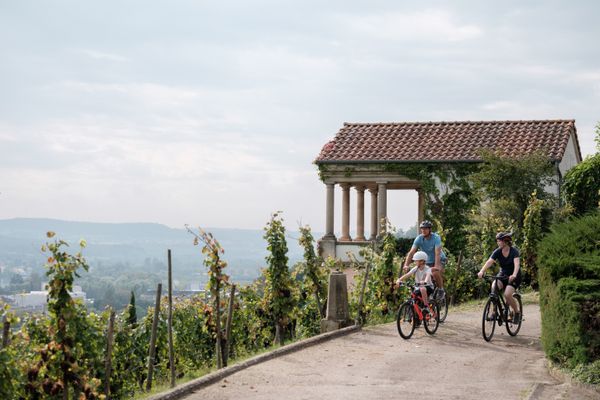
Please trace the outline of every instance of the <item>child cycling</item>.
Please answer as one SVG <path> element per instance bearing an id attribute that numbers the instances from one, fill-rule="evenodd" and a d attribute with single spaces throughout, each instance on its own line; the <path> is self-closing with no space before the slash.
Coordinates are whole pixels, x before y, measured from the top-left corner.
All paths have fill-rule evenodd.
<path id="1" fill-rule="evenodd" d="M 422 251 L 418 251 L 413 255 L 412 259 L 416 264 L 416 266 L 399 278 L 396 282 L 399 286 L 408 276 L 415 275 L 415 285 L 421 285 L 415 289 L 419 290 L 424 303 L 424 307 L 423 311 L 427 313 L 429 312 L 429 305 L 428 298 L 433 292 L 434 288 L 432 278 L 432 272 L 430 267 L 426 265 L 427 257 L 428 257 L 426 253 Z"/>

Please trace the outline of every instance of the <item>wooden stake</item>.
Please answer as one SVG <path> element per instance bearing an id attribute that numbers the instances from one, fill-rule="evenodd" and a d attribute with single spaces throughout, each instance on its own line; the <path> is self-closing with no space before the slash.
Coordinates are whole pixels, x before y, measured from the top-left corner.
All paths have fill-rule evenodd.
<path id="1" fill-rule="evenodd" d="M 233 283 L 231 286 L 230 299 L 229 298 L 228 313 L 226 323 L 226 328 L 225 343 L 223 357 L 223 365 L 226 367 L 228 363 L 228 359 L 230 346 L 231 328 L 233 311 L 234 305 L 234 299 L 236 287 Z"/>
<path id="2" fill-rule="evenodd" d="M 7 319 L 7 318 L 6 314 L 3 319 L 3 328 L 2 347 L 0 348 L 5 348 L 9 345 L 10 341 L 10 323 Z"/>
<path id="3" fill-rule="evenodd" d="M 107 338 L 107 345 L 105 357 L 105 382 L 104 393 L 108 399 L 110 397 L 110 380 L 112 365 L 112 357 L 113 339 L 114 327 L 115 313 L 111 308 L 108 327 Z"/>
<path id="4" fill-rule="evenodd" d="M 168 329 L 169 351 L 169 362 L 170 368 L 171 386 L 172 388 L 176 386 L 175 377 L 174 353 L 173 344 L 172 317 L 172 264 L 171 251 L 172 250 L 168 249 L 168 308 Z"/>
<path id="5" fill-rule="evenodd" d="M 153 371 L 155 358 L 157 329 L 159 316 L 162 285 L 160 282 L 157 287 L 155 306 L 152 328 L 148 362 L 148 377 L 146 387 L 146 391 L 150 391 L 152 386 Z"/>

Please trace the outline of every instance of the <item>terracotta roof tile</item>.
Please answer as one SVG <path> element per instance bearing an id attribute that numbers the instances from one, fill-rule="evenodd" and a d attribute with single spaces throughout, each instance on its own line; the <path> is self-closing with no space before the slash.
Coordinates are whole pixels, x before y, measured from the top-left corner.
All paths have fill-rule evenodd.
<path id="1" fill-rule="evenodd" d="M 336 162 L 445 161 L 480 161 L 479 151 L 483 148 L 497 150 L 506 155 L 528 154 L 539 149 L 544 149 L 551 160 L 562 160 L 571 132 L 575 133 L 575 120 L 532 120 L 530 121 L 475 121 L 376 123 L 345 123 L 333 140 L 324 145 L 315 162 L 319 163 Z"/>

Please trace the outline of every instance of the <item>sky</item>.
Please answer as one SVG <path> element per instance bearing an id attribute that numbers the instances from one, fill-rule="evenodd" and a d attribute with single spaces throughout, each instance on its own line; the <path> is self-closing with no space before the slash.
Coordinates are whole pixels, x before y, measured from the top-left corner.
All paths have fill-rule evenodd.
<path id="1" fill-rule="evenodd" d="M 281 210 L 290 230 L 303 223 L 322 233 L 325 225 L 325 188 L 312 161 L 345 122 L 375 122 L 534 119 L 575 119 L 583 156 L 594 153 L 594 127 L 600 119 L 600 3 L 596 1 L 509 1 L 497 2 L 461 1 L 255 1 L 51 1 L 0 1 L 0 218 L 39 217 L 98 222 L 156 222 L 180 228 L 187 224 L 206 227 L 262 228 L 274 211 Z M 394 226 L 406 229 L 416 221 L 417 203 L 415 192 L 391 192 L 388 198 L 388 213 Z M 340 190 L 336 194 L 336 231 L 340 230 Z"/>

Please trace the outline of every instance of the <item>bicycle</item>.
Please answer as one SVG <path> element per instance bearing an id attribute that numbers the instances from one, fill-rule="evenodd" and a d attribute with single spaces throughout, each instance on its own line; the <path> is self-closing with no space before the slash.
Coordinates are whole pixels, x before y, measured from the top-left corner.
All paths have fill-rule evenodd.
<path id="1" fill-rule="evenodd" d="M 491 290 L 487 301 L 484 308 L 482 319 L 482 333 L 484 338 L 487 342 L 491 341 L 495 329 L 496 323 L 500 326 L 504 323 L 507 331 L 510 336 L 516 336 L 520 330 L 523 319 L 523 311 L 521 295 L 515 292 L 512 297 L 517 301 L 520 318 L 515 322 L 514 316 L 510 308 L 506 303 L 503 295 L 495 292 L 498 290 L 498 284 L 491 286 L 497 288 Z M 483 276 L 487 282 L 501 281 L 503 277 L 495 276 Z"/>
<path id="2" fill-rule="evenodd" d="M 445 293 L 442 299 L 438 298 L 438 294 L 439 290 L 436 284 L 433 293 L 429 297 L 429 303 L 436 303 L 439 309 L 439 319 L 440 323 L 444 322 L 447 316 L 448 312 L 448 305 Z"/>
<path id="3" fill-rule="evenodd" d="M 426 332 L 432 336 L 437 331 L 439 324 L 439 311 L 437 303 L 429 303 L 430 312 L 426 313 L 423 312 L 424 304 L 419 290 L 413 290 L 409 299 L 400 306 L 398 311 L 396 321 L 398 332 L 403 339 L 409 339 L 413 334 L 417 326 L 422 322 Z M 416 288 L 423 285 L 415 285 Z M 404 286 L 401 282 L 400 287 Z"/>

